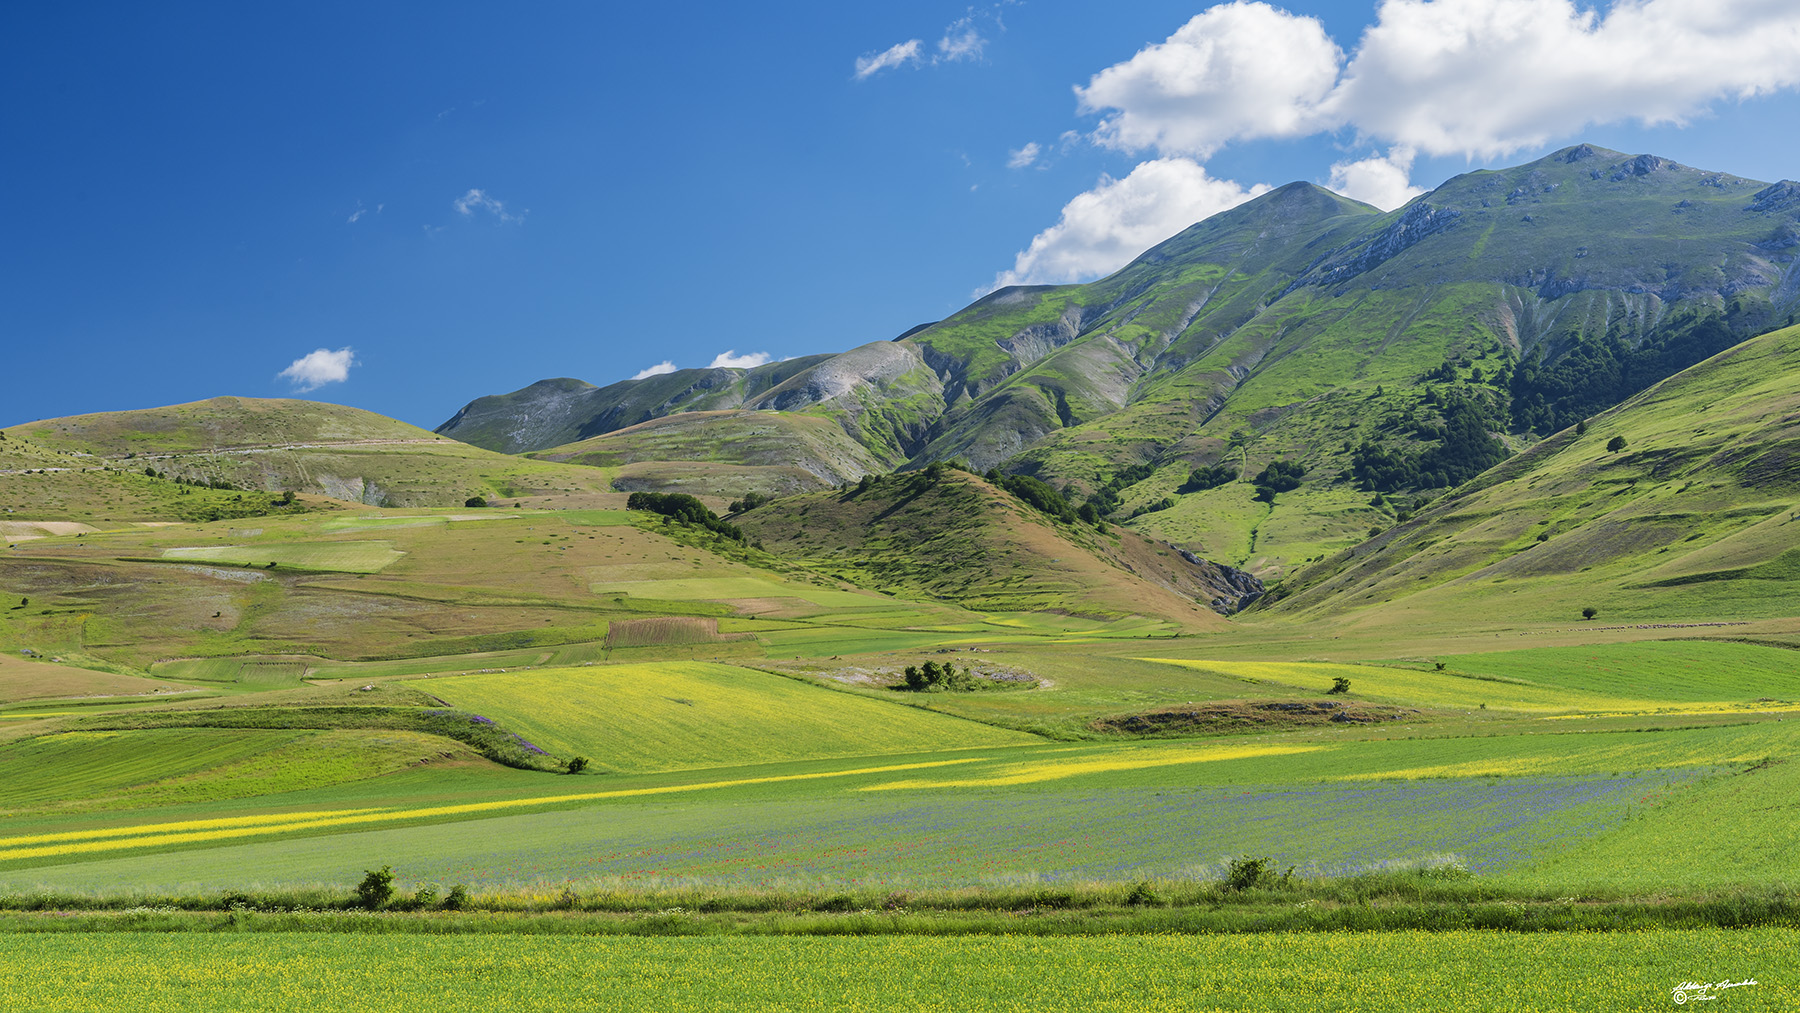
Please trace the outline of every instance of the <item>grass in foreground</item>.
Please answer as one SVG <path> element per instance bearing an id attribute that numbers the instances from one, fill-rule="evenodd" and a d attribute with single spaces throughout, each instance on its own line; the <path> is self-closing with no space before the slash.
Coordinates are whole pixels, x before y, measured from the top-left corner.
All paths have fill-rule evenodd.
<path id="1" fill-rule="evenodd" d="M 1667 1010 L 1675 989 L 1688 982 L 1757 981 L 1721 994 L 1730 1010 L 1781 1010 L 1800 1004 L 1800 985 L 1790 976 L 1793 930 L 1705 930 L 1621 934 L 1325 933 L 1304 935 L 1103 937 L 1046 939 L 1019 936 L 658 939 L 516 937 L 499 946 L 484 936 L 130 934 L 0 935 L 0 1004 L 11 1010 L 235 1010 L 301 1008 L 329 1013 L 357 1010 L 774 1009 L 1123 1010 L 1512 1010 Z"/>

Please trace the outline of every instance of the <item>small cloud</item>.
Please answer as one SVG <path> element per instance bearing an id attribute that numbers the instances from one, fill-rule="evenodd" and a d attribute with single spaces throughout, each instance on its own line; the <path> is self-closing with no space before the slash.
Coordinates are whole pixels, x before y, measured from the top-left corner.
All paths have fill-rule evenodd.
<path id="1" fill-rule="evenodd" d="M 917 64 L 922 43 L 918 38 L 894 45 L 877 54 L 871 54 L 860 57 L 855 61 L 854 80 L 864 80 L 883 70 L 899 67 L 909 63 Z"/>
<path id="2" fill-rule="evenodd" d="M 320 348 L 296 360 L 277 375 L 292 382 L 297 392 L 308 392 L 327 384 L 347 381 L 350 367 L 357 365 L 350 347 L 345 347 L 336 351 Z"/>
<path id="3" fill-rule="evenodd" d="M 1067 154 L 1083 139 L 1081 134 L 1073 130 L 1067 130 L 1058 136 L 1058 145 L 1060 153 Z"/>
<path id="4" fill-rule="evenodd" d="M 944 36 L 937 43 L 939 54 L 933 62 L 950 62 L 979 59 L 987 41 L 973 24 L 974 15 L 969 15 L 954 22 L 946 28 Z"/>
<path id="5" fill-rule="evenodd" d="M 1011 169 L 1020 169 L 1032 165 L 1037 159 L 1042 150 L 1037 142 L 1029 142 L 1019 149 L 1010 151 L 1007 166 Z"/>
<path id="6" fill-rule="evenodd" d="M 489 196 L 484 190 L 471 188 L 462 196 L 453 201 L 454 209 L 465 217 L 472 217 L 476 210 L 485 210 L 495 215 L 501 222 L 521 223 L 528 211 L 515 214 L 508 213 L 503 202 Z"/>
<path id="7" fill-rule="evenodd" d="M 1331 167 L 1330 189 L 1350 198 L 1368 203 L 1385 211 L 1394 210 L 1424 192 L 1422 188 L 1412 185 L 1409 176 L 1416 152 L 1409 146 L 1395 146 L 1384 156 L 1373 157 L 1353 162 L 1338 162 Z"/>
<path id="8" fill-rule="evenodd" d="M 707 368 L 725 368 L 744 369 L 753 368 L 768 363 L 772 357 L 767 353 L 761 352 L 742 355 L 736 355 L 734 349 L 729 349 L 714 358 Z"/>
<path id="9" fill-rule="evenodd" d="M 674 372 L 678 369 L 673 362 L 668 360 L 663 360 L 636 373 L 629 379 L 640 380 L 650 377 Z"/>
<path id="10" fill-rule="evenodd" d="M 359 206 L 357 210 L 352 213 L 347 219 L 347 223 L 354 224 L 367 213 L 366 209 Z"/>

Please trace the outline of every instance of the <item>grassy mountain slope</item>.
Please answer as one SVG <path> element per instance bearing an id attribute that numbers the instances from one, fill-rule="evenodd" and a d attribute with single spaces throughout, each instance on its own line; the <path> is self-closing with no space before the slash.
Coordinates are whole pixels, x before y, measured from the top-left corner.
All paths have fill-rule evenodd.
<path id="1" fill-rule="evenodd" d="M 650 462 L 712 462 L 801 472 L 790 491 L 802 491 L 855 480 L 865 474 L 884 470 L 882 463 L 832 421 L 821 416 L 769 411 L 683 412 L 563 446 L 525 454 L 530 459 L 597 467 L 613 467 Z"/>
<path id="2" fill-rule="evenodd" d="M 654 414 L 739 405 L 816 413 L 832 419 L 885 463 L 956 459 L 1037 477 L 1085 495 L 1131 468 L 1150 469 L 1122 490 L 1114 516 L 1151 535 L 1274 577 L 1344 547 L 1490 463 L 1486 456 L 1463 470 L 1415 466 L 1374 489 L 1348 478 L 1365 445 L 1402 460 L 1433 455 L 1457 423 L 1441 396 L 1469 402 L 1501 454 L 1520 449 L 1742 339 L 1782 325 L 1800 305 L 1800 183 L 1773 184 L 1578 144 L 1527 165 L 1465 174 L 1386 214 L 1305 183 L 1290 184 L 1184 230 L 1108 278 L 1086 285 L 1006 288 L 897 340 L 785 365 L 785 374 L 692 371 L 606 387 L 607 408 L 581 423 L 604 431 L 632 421 L 616 405 Z M 1192 467 L 1224 464 L 1252 475 L 1277 460 L 1304 465 L 1308 478 L 1273 504 L 1255 501 L 1248 483 L 1196 495 L 1178 492 Z M 501 399 L 512 430 L 526 434 L 564 402 L 529 397 L 530 389 Z M 460 436 L 484 398 L 442 430 Z"/>
<path id="3" fill-rule="evenodd" d="M 35 447 L 34 453 L 58 455 L 81 470 L 59 479 L 52 490 L 39 476 L 0 475 L 0 502 L 28 504 L 32 510 L 117 519 L 196 519 L 195 505 L 221 500 L 228 509 L 233 494 L 287 490 L 374 505 L 451 506 L 473 496 L 514 498 L 543 492 L 608 491 L 606 476 L 590 470 L 520 459 L 475 448 L 377 414 L 343 406 L 295 400 L 223 397 L 188 404 L 36 421 L 11 427 L 6 442 Z M 225 490 L 197 489 L 191 483 L 222 485 Z"/>
<path id="4" fill-rule="evenodd" d="M 785 498 L 733 518 L 745 532 L 772 552 L 813 569 L 862 586 L 946 600 L 976 610 L 1016 612 L 1049 611 L 1106 619 L 1146 616 L 1198 629 L 1221 629 L 1223 620 L 1203 604 L 1218 595 L 1213 567 L 1187 561 L 1178 551 L 1125 531 L 1058 522 L 976 476 L 951 469 L 935 482 L 925 472 L 877 479 L 865 491 L 825 492 Z"/>
<path id="5" fill-rule="evenodd" d="M 1504 614 L 1512 619 L 1579 619 L 1584 607 L 1598 609 L 1598 622 L 1708 621 L 1790 613 L 1800 593 L 1800 391 L 1792 367 L 1800 356 L 1800 328 L 1790 327 L 1752 339 L 1656 385 L 1589 422 L 1584 433 L 1566 429 L 1500 465 L 1408 521 L 1371 540 L 1300 570 L 1286 585 L 1276 611 L 1307 617 L 1378 609 L 1388 620 Z"/>

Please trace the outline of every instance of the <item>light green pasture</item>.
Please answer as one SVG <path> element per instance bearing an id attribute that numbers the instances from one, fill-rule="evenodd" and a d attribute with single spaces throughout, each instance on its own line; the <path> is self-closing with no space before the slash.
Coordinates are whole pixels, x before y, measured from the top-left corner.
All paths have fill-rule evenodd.
<path id="1" fill-rule="evenodd" d="M 603 768 L 624 771 L 652 771 L 966 747 L 1018 745 L 1040 741 L 1035 737 L 865 697 L 840 693 L 813 684 L 753 670 L 704 662 L 665 662 L 445 678 L 431 681 L 429 691 L 459 708 L 491 717 L 554 755 L 586 755 Z"/>
<path id="2" fill-rule="evenodd" d="M 192 561 L 244 566 L 266 567 L 271 564 L 309 570 L 357 573 L 375 573 L 403 557 L 405 553 L 397 550 L 388 541 L 332 541 L 328 542 L 271 543 L 246 546 L 213 546 L 169 548 L 163 551 L 162 559 Z"/>

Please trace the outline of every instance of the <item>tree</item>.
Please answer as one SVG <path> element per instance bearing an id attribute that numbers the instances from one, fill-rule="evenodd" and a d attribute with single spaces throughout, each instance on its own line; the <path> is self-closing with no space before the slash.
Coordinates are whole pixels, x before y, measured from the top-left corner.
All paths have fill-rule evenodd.
<path id="1" fill-rule="evenodd" d="M 976 689 L 977 684 L 968 669 L 958 670 L 951 661 L 940 665 L 934 661 L 926 661 L 923 666 L 908 666 L 904 671 L 905 687 L 908 691 L 923 692 L 966 691 Z"/>
<path id="2" fill-rule="evenodd" d="M 1621 436 L 1614 436 L 1607 443 L 1606 448 L 1608 452 L 1616 452 L 1625 448 L 1627 444 L 1625 438 Z"/>
<path id="3" fill-rule="evenodd" d="M 394 892 L 392 866 L 385 865 L 378 870 L 366 870 L 365 878 L 356 888 L 357 897 L 362 906 L 371 910 L 378 908 L 392 897 Z"/>
<path id="4" fill-rule="evenodd" d="M 1338 695 L 1350 693 L 1351 681 L 1346 677 L 1338 676 L 1333 679 L 1333 687 L 1327 691 L 1327 695 Z"/>
<path id="5" fill-rule="evenodd" d="M 1598 610 L 1593 607 L 1584 607 L 1582 610 L 1582 616 L 1584 620 L 1593 620 L 1598 614 Z"/>
<path id="6" fill-rule="evenodd" d="M 578 774 L 583 772 L 589 764 L 589 760 L 583 756 L 576 756 L 567 761 L 566 768 L 567 774 Z"/>
<path id="7" fill-rule="evenodd" d="M 488 504 L 484 497 L 476 496 L 465 500 L 464 506 L 467 508 L 486 508 Z"/>

